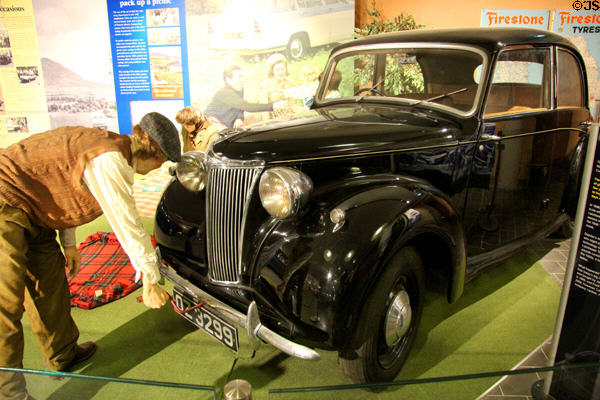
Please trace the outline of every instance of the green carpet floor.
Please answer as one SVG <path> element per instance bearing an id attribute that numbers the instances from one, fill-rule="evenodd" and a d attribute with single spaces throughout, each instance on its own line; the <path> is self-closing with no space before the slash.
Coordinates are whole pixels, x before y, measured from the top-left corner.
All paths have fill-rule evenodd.
<path id="1" fill-rule="evenodd" d="M 316 363 L 292 358 L 267 345 L 261 348 L 254 359 L 240 359 L 233 370 L 234 354 L 176 314 L 169 305 L 157 310 L 149 310 L 135 299 L 142 294 L 140 289 L 125 298 L 92 310 L 73 309 L 72 313 L 81 331 L 80 341 L 95 340 L 99 346 L 98 352 L 91 360 L 74 372 L 84 375 L 213 386 L 217 387 L 217 398 L 222 398 L 222 388 L 229 379 L 245 379 L 253 385 L 253 399 L 282 399 L 321 398 L 340 399 L 475 399 L 499 378 L 489 378 L 447 383 L 433 383 L 404 386 L 378 392 L 355 390 L 268 394 L 271 389 L 347 384 L 337 363 L 337 353 L 322 352 L 322 359 Z M 463 296 L 456 304 L 448 305 L 441 296 L 428 295 L 421 326 L 413 351 L 398 379 L 412 379 L 509 370 L 551 335 L 553 329 L 560 293 L 559 287 L 541 266 L 524 252 L 481 274 L 467 285 Z M 27 375 L 29 391 L 38 399 L 209 399 L 214 397 L 212 392 L 72 378 L 55 380 L 45 376 Z M 28 321 L 24 318 L 26 347 L 24 360 L 25 368 L 44 369 L 44 362 L 29 328 Z M 111 230 L 105 220 L 101 219 L 78 229 L 78 239 L 82 240 L 90 233 Z M 146 228 L 151 229 L 152 219 L 143 218 Z"/>

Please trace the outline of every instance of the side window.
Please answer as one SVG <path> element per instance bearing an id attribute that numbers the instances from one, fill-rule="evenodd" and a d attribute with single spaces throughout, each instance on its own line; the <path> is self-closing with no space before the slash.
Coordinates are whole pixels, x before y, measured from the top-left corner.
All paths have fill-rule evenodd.
<path id="1" fill-rule="evenodd" d="M 529 48 L 528 49 L 508 50 L 501 53 L 497 60 L 491 86 L 488 94 L 485 112 L 486 116 L 501 113 L 513 113 L 550 108 L 550 51 L 546 48 L 539 49 Z"/>
<path id="2" fill-rule="evenodd" d="M 567 107 L 571 106 L 576 107 L 581 107 L 584 105 L 583 94 L 583 88 L 581 70 L 579 64 L 573 55 L 567 51 L 561 49 L 558 52 L 558 71 L 557 100 L 557 107 Z"/>

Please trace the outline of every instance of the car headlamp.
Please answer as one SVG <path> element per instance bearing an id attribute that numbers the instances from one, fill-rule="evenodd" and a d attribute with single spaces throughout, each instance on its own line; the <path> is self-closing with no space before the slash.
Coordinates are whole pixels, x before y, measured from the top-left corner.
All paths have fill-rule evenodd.
<path id="1" fill-rule="evenodd" d="M 308 176 L 296 169 L 284 167 L 275 167 L 265 171 L 261 177 L 259 187 L 259 194 L 263 206 L 268 213 L 275 218 L 280 219 L 285 219 L 294 216 L 298 211 L 306 202 L 313 187 L 312 182 Z"/>
<path id="2" fill-rule="evenodd" d="M 183 154 L 180 161 L 177 163 L 176 170 L 176 176 L 180 183 L 187 189 L 191 191 L 201 191 L 205 188 L 206 178 L 205 153 L 198 151 L 191 151 Z"/>

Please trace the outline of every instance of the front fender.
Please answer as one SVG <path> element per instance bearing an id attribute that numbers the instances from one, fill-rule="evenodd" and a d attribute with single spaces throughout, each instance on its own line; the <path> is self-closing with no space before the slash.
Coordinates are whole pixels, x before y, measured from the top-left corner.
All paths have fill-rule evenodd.
<path id="1" fill-rule="evenodd" d="M 379 175 L 354 178 L 319 188 L 313 196 L 308 212 L 300 218 L 273 224 L 254 261 L 253 285 L 275 297 L 290 315 L 328 334 L 328 344 L 314 344 L 322 347 L 343 348 L 355 331 L 362 304 L 388 260 L 401 246 L 425 233 L 438 236 L 451 247 L 465 248 L 458 217 L 448 198 L 424 181 L 395 175 Z M 448 262 L 451 266 L 451 299 L 461 294 L 464 277 L 464 251 L 456 251 Z M 331 221 L 330 212 L 337 208 L 345 213 L 344 223 L 335 224 Z"/>

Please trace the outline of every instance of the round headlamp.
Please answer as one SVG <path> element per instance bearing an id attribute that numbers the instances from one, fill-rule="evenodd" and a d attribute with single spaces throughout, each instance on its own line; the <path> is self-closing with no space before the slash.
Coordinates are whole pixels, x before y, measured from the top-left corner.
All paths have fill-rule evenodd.
<path id="1" fill-rule="evenodd" d="M 177 163 L 176 170 L 176 176 L 180 183 L 187 189 L 191 191 L 201 191 L 205 188 L 206 178 L 205 153 L 198 151 L 191 151 L 183 154 L 180 161 Z"/>
<path id="2" fill-rule="evenodd" d="M 263 206 L 268 213 L 275 218 L 280 219 L 285 219 L 294 216 L 298 211 L 306 202 L 313 185 L 309 177 L 296 169 L 284 167 L 275 167 L 265 171 L 261 177 L 259 187 L 259 194 Z"/>

